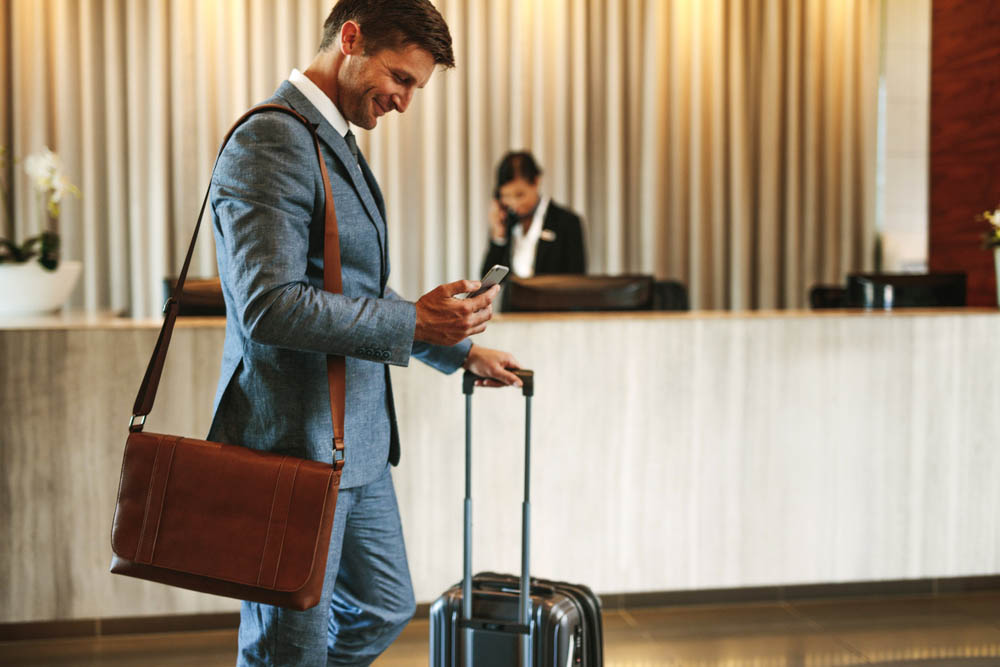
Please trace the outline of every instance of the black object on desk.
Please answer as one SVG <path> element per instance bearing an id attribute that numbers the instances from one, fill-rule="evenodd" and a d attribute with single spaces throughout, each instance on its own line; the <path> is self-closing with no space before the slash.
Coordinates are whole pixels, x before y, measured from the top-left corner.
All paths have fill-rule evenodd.
<path id="1" fill-rule="evenodd" d="M 846 306 L 850 308 L 863 308 L 886 309 L 917 307 L 964 307 L 966 303 L 966 273 L 938 273 L 916 274 L 888 273 L 855 273 L 847 276 Z"/>
<path id="2" fill-rule="evenodd" d="M 845 287 L 834 285 L 814 285 L 809 291 L 809 304 L 812 309 L 838 309 L 847 307 L 847 291 Z"/>
<path id="3" fill-rule="evenodd" d="M 675 281 L 655 281 L 651 275 L 631 275 L 609 276 L 568 274 L 564 275 L 541 275 L 533 278 L 509 278 L 503 299 L 505 312 L 619 311 L 638 310 L 688 310 L 687 291 L 683 284 Z"/>

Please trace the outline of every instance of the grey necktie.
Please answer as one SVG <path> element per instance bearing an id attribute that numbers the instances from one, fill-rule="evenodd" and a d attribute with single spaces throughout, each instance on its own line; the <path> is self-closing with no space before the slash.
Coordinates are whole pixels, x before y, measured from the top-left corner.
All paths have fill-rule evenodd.
<path id="1" fill-rule="evenodd" d="M 352 155 L 353 155 L 355 162 L 359 162 L 359 153 L 355 137 L 352 131 L 349 128 L 344 138 Z"/>

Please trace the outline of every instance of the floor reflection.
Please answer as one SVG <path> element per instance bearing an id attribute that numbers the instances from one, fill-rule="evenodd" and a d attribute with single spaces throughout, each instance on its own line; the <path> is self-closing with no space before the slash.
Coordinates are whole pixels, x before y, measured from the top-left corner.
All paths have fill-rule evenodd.
<path id="1" fill-rule="evenodd" d="M 831 667 L 849 665 L 936 667 L 1000 667 L 1000 593 L 974 593 L 930 598 L 899 598 L 627 609 L 605 609 L 605 667 Z M 51 666 L 112 667 L 195 665 L 210 667 L 235 664 L 235 631 L 210 632 L 0 643 L 0 664 L 33 667 Z M 380 667 L 426 667 L 428 620 L 416 618 L 376 665 Z"/>

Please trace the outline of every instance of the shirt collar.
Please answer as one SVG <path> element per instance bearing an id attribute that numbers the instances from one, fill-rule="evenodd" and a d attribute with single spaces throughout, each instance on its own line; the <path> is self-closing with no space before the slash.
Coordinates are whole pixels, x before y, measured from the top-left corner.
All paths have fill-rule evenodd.
<path id="1" fill-rule="evenodd" d="M 542 195 L 539 203 L 534 214 L 531 226 L 529 233 L 536 236 L 539 235 L 544 224 L 544 218 L 550 202 L 550 197 Z"/>
<path id="2" fill-rule="evenodd" d="M 513 233 L 519 238 L 524 238 L 534 243 L 539 237 L 544 224 L 544 218 L 548 208 L 551 198 L 545 195 L 542 195 L 533 215 L 531 224 L 525 233 L 521 224 L 514 225 Z"/>
<path id="3" fill-rule="evenodd" d="M 297 69 L 293 69 L 288 78 L 289 82 L 297 88 L 341 136 L 345 136 L 350 129 L 350 125 L 333 102 L 316 84 Z"/>

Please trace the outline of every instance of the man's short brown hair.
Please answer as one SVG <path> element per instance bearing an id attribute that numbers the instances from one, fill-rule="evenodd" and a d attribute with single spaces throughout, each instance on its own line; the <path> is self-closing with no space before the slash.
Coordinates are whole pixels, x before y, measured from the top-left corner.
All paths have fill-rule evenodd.
<path id="1" fill-rule="evenodd" d="M 345 22 L 352 20 L 359 24 L 365 47 L 365 55 L 370 55 L 385 48 L 397 49 L 407 44 L 414 44 L 430 53 L 436 64 L 451 68 L 455 66 L 451 37 L 448 27 L 442 16 L 429 0 L 339 0 L 324 23 L 324 32 L 320 50 L 325 50 L 337 42 L 341 29 Z"/>

